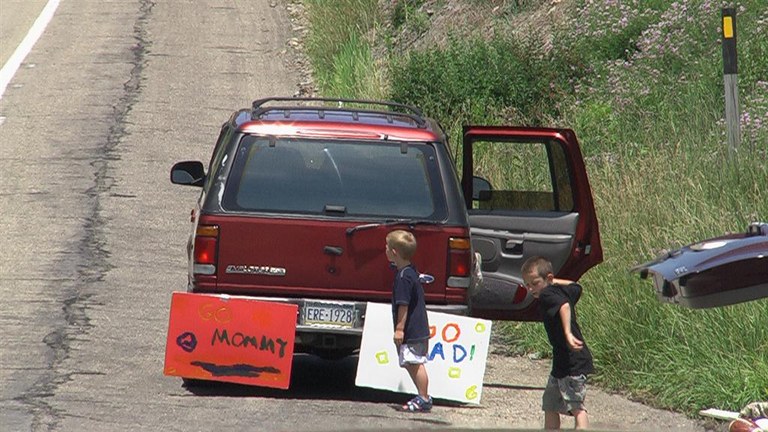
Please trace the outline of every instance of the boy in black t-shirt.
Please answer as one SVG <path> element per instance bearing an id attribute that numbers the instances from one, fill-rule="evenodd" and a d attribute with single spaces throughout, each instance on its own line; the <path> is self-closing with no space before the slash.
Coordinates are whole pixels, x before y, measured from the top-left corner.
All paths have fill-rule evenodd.
<path id="1" fill-rule="evenodd" d="M 576 319 L 575 306 L 581 296 L 582 286 L 572 281 L 561 279 L 555 279 L 551 262 L 544 257 L 530 257 L 523 265 L 521 271 L 524 283 L 534 297 L 539 299 L 539 307 L 547 335 L 553 350 L 552 370 L 542 400 L 542 408 L 545 413 L 545 429 L 560 429 L 560 414 L 569 414 L 575 417 L 575 429 L 584 429 L 588 427 L 587 412 L 584 405 L 587 375 L 594 371 L 591 353 L 587 347 Z"/>
<path id="2" fill-rule="evenodd" d="M 411 263 L 411 259 L 416 249 L 416 240 L 412 233 L 402 230 L 396 230 L 389 233 L 386 238 L 386 257 L 398 268 L 394 279 L 392 297 L 392 308 L 394 328 L 394 335 L 393 339 L 398 349 L 400 366 L 407 370 L 417 389 L 418 395 L 403 405 L 402 410 L 413 412 L 429 412 L 432 407 L 432 399 L 428 393 L 428 377 L 426 369 L 429 333 L 429 329 L 423 288 L 419 280 L 419 273 Z"/>

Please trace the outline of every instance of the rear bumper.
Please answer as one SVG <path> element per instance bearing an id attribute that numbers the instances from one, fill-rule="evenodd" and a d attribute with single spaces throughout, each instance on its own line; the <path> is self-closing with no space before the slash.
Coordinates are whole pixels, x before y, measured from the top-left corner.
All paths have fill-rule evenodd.
<path id="1" fill-rule="evenodd" d="M 296 334 L 300 335 L 303 333 L 312 333 L 333 334 L 355 336 L 361 336 L 365 320 L 365 315 L 366 307 L 368 302 L 338 301 L 323 299 L 304 299 L 269 297 L 252 297 L 253 299 L 263 301 L 293 304 L 298 306 Z M 354 318 L 352 322 L 344 325 L 336 324 L 311 322 L 307 316 L 307 308 L 317 304 L 332 305 L 338 305 L 343 308 L 351 308 L 354 312 Z M 427 308 L 430 311 L 464 316 L 468 315 L 469 310 L 467 305 L 429 305 L 428 303 Z"/>

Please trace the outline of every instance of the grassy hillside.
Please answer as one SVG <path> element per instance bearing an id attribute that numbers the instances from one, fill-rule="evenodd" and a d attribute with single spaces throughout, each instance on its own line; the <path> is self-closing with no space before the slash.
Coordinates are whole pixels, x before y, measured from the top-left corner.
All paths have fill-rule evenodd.
<path id="1" fill-rule="evenodd" d="M 708 0 L 561 1 L 557 3 L 528 0 L 398 0 L 377 5 L 375 0 L 305 0 L 311 26 L 308 48 L 321 92 L 326 95 L 392 99 L 418 105 L 447 128 L 457 144 L 461 123 L 522 124 L 573 128 L 581 140 L 597 208 L 606 260 L 582 279 L 586 294 L 580 304 L 580 321 L 597 360 L 596 382 L 661 407 L 692 413 L 707 406 L 736 410 L 753 400 L 768 400 L 768 300 L 709 310 L 687 310 L 656 302 L 651 284 L 628 272 L 633 265 L 653 258 L 659 251 L 733 231 L 743 231 L 750 221 L 768 221 L 768 32 L 768 12 L 763 0 L 741 0 L 737 12 L 741 146 L 733 155 L 728 151 L 724 114 L 724 92 L 720 38 L 721 6 Z M 518 351 L 547 353 L 548 347 L 540 324 L 510 324 L 502 326 L 507 340 Z"/>

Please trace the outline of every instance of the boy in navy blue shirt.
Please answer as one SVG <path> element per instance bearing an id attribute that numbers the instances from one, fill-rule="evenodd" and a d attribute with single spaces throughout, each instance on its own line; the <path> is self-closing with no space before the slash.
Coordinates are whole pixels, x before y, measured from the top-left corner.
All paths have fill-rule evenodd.
<path id="1" fill-rule="evenodd" d="M 386 257 L 398 268 L 394 279 L 392 295 L 392 308 L 394 328 L 394 342 L 398 349 L 400 366 L 407 370 L 417 389 L 418 395 L 403 405 L 402 410 L 412 412 L 429 412 L 432 407 L 432 399 L 428 393 L 428 377 L 426 369 L 429 334 L 429 329 L 423 288 L 419 280 L 419 273 L 410 262 L 417 248 L 416 240 L 412 233 L 402 230 L 395 230 L 386 235 Z"/>
<path id="2" fill-rule="evenodd" d="M 542 400 L 542 408 L 545 413 L 545 429 L 560 429 L 560 414 L 571 414 L 575 419 L 575 429 L 585 429 L 589 426 L 585 404 L 587 374 L 594 372 L 591 352 L 585 342 L 576 319 L 575 306 L 582 294 L 582 286 L 572 281 L 554 278 L 553 267 L 550 261 L 542 257 L 530 257 L 521 268 L 522 277 L 526 287 L 530 290 L 533 297 L 539 299 L 539 307 L 547 335 L 553 350 L 552 368 Z"/>

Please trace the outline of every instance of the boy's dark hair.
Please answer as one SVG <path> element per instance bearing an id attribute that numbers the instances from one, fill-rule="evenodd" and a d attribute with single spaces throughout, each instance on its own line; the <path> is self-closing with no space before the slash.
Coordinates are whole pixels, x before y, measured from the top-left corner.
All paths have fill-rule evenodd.
<path id="1" fill-rule="evenodd" d="M 546 278 L 548 274 L 554 274 L 552 263 L 547 258 L 540 256 L 534 256 L 527 259 L 523 264 L 521 268 L 521 274 L 525 274 L 535 270 L 539 277 Z"/>

